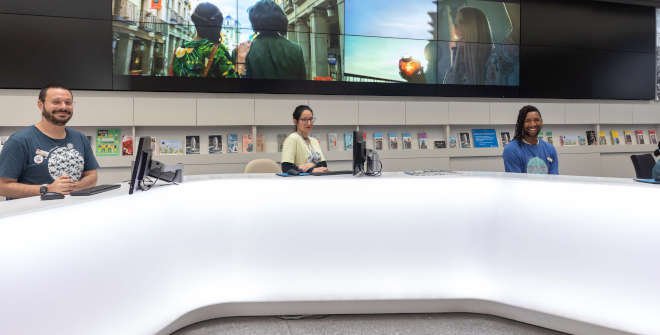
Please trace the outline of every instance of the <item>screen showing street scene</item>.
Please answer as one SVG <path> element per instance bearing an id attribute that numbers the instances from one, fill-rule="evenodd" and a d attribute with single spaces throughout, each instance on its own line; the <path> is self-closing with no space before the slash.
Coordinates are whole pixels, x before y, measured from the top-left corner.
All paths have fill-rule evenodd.
<path id="1" fill-rule="evenodd" d="M 113 0 L 113 65 L 115 74 L 131 76 L 160 76 L 229 79 L 272 79 L 396 83 L 518 86 L 519 81 L 519 45 L 520 7 L 517 2 L 478 0 L 409 0 L 405 2 L 364 0 Z"/>

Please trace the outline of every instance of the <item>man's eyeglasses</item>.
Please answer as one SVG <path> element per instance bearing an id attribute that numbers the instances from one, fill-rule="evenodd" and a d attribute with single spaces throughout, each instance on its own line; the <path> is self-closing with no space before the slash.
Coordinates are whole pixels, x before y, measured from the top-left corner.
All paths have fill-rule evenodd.
<path id="1" fill-rule="evenodd" d="M 311 118 L 303 118 L 299 119 L 300 122 L 305 123 L 313 123 L 317 120 L 316 119 L 315 117 Z"/>

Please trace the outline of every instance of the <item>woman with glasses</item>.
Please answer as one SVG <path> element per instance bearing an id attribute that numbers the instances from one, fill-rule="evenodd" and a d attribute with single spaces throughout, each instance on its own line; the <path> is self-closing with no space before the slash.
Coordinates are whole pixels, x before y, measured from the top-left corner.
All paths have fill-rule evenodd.
<path id="1" fill-rule="evenodd" d="M 298 105 L 293 112 L 293 122 L 295 126 L 295 132 L 291 133 L 285 140 L 283 144 L 281 164 L 283 172 L 288 172 L 294 170 L 298 172 L 319 173 L 328 172 L 327 163 L 318 140 L 310 136 L 312 131 L 315 119 L 311 107 L 304 105 Z"/>

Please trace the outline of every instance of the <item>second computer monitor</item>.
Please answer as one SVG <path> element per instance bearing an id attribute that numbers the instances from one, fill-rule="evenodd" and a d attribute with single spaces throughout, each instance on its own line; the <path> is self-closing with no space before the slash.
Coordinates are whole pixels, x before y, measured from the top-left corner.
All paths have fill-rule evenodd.
<path id="1" fill-rule="evenodd" d="M 129 194 L 131 194 L 136 190 L 140 189 L 140 186 L 145 176 L 148 175 L 148 172 L 151 167 L 151 161 L 152 153 L 151 143 L 152 141 L 150 136 L 146 136 L 144 137 L 140 137 L 137 151 L 135 155 L 135 160 L 133 166 L 131 175 L 131 179 L 129 183 Z"/>
<path id="2" fill-rule="evenodd" d="M 353 131 L 353 155 L 352 159 L 353 161 L 353 174 L 356 175 L 360 174 L 364 172 L 366 157 L 366 143 L 364 137 L 364 133 L 360 131 Z"/>

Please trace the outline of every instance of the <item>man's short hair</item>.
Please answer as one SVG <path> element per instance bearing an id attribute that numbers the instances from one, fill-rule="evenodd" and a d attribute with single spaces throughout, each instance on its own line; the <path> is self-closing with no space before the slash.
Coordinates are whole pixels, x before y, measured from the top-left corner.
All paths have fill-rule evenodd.
<path id="1" fill-rule="evenodd" d="M 73 95 L 70 89 L 61 85 L 55 84 L 49 84 L 41 89 L 38 97 L 39 101 L 44 102 L 47 94 L 48 89 L 63 89 L 68 91 L 71 95 L 73 98 Z"/>

